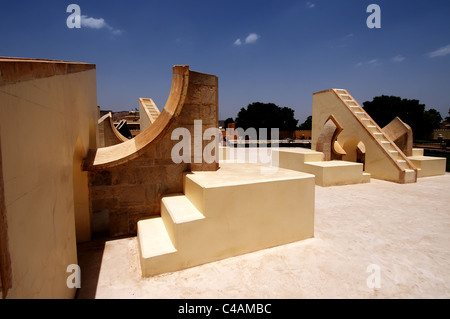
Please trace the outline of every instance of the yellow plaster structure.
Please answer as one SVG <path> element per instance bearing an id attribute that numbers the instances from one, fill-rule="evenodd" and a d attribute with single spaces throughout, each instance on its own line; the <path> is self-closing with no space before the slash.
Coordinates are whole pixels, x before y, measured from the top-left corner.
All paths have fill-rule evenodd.
<path id="1" fill-rule="evenodd" d="M 393 141 L 406 156 L 412 156 L 413 142 L 413 132 L 410 126 L 405 123 L 398 117 L 397 117 L 382 129 L 385 134 Z"/>
<path id="2" fill-rule="evenodd" d="M 324 161 L 324 154 L 321 152 L 311 150 L 303 148 L 279 148 L 272 151 L 274 153 L 278 156 L 279 167 L 296 171 L 309 173 L 315 175 L 315 181 L 316 185 L 324 187 L 331 186 L 366 183 L 370 182 L 370 174 L 363 172 L 363 164 L 345 161 L 336 160 L 328 161 Z"/>
<path id="3" fill-rule="evenodd" d="M 75 62 L 13 58 L 0 58 L 0 140 L 2 159 L 0 163 L 2 167 L 0 178 L 4 187 L 4 205 L 7 225 L 1 229 L 6 234 L 10 257 L 10 282 L 3 296 L 9 298 L 74 298 L 77 289 L 67 287 L 67 266 L 77 263 L 77 242 L 90 241 L 90 218 L 87 173 L 82 171 L 81 165 L 89 149 L 97 147 L 97 125 L 98 116 L 95 65 Z"/>
<path id="4" fill-rule="evenodd" d="M 313 97 L 312 150 L 318 150 L 323 148 L 320 138 L 330 131 L 329 124 L 331 118 L 336 128 L 330 142 L 332 146 L 330 153 L 339 156 L 342 160 L 354 162 L 363 162 L 365 173 L 370 173 L 371 177 L 399 183 L 415 183 L 418 177 L 444 175 L 446 171 L 446 158 L 428 157 L 423 156 L 423 150 L 412 149 L 413 137 L 411 128 L 398 117 L 382 129 L 378 125 L 352 96 L 344 89 L 331 89 L 315 93 Z"/>
<path id="5" fill-rule="evenodd" d="M 184 178 L 184 193 L 162 197 L 161 217 L 138 221 L 138 239 L 142 274 L 146 277 L 187 268 L 221 259 L 309 238 L 314 237 L 314 201 L 315 195 L 314 176 L 307 174 L 279 168 L 275 173 L 267 175 L 261 174 L 262 165 L 249 163 L 221 163 L 220 169 L 215 172 L 196 172 L 186 174 Z"/>
<path id="6" fill-rule="evenodd" d="M 338 89 L 331 89 L 313 94 L 312 149 L 316 149 L 318 138 L 324 125 L 330 116 L 334 116 L 343 128 L 336 140 L 346 153 L 346 155 L 342 156 L 342 160 L 355 162 L 361 154 L 359 145 L 363 144 L 365 149 L 364 160 L 364 170 L 369 173 L 374 178 L 401 183 L 409 183 L 416 182 L 417 178 L 417 169 L 414 165 L 399 148 L 346 90 Z"/>
<path id="7" fill-rule="evenodd" d="M 408 157 L 411 162 L 417 167 L 418 171 L 418 177 L 428 177 L 432 176 L 445 175 L 446 169 L 446 158 L 424 156 L 424 150 L 415 148 L 416 149 L 412 149 L 412 156 Z"/>
<path id="8" fill-rule="evenodd" d="M 148 98 L 140 98 L 139 101 L 140 126 L 140 131 L 142 132 L 144 131 L 154 123 L 161 113 L 156 105 L 152 99 Z"/>

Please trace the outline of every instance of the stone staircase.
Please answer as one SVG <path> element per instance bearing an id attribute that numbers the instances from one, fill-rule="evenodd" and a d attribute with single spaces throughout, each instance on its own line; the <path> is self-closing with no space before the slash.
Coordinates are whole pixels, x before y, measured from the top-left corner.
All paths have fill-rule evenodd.
<path id="1" fill-rule="evenodd" d="M 335 92 L 362 125 L 367 132 L 371 135 L 380 146 L 380 150 L 396 164 L 400 170 L 404 172 L 404 183 L 414 183 L 417 179 L 417 172 L 416 168 L 397 146 L 394 142 L 389 139 L 378 125 L 350 94 L 346 90 L 338 89 L 334 89 Z"/>
<path id="2" fill-rule="evenodd" d="M 242 164 L 230 163 L 223 163 L 217 172 L 195 172 L 184 175 L 184 193 L 164 196 L 161 201 L 161 217 L 142 220 L 138 222 L 137 229 L 142 275 L 146 277 L 179 270 L 258 250 L 313 237 L 314 233 L 314 175 L 280 169 L 271 174 L 262 174 L 261 165 L 246 163 Z"/>
<path id="3" fill-rule="evenodd" d="M 142 104 L 143 104 L 149 115 L 150 122 L 153 123 L 154 123 L 159 116 L 160 114 L 160 112 L 153 100 L 148 98 L 140 98 Z"/>

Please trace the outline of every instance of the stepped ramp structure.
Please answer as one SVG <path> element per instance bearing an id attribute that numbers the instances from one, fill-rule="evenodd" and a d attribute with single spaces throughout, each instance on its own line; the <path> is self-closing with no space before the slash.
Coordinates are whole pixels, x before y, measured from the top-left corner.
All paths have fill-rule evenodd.
<path id="1" fill-rule="evenodd" d="M 246 253 L 314 237 L 314 208 L 315 192 L 313 175 L 282 169 L 268 175 L 261 175 L 261 165 L 249 163 L 223 163 L 217 172 L 193 172 L 185 175 L 183 192 L 179 194 L 171 194 L 161 198 L 161 217 L 138 221 L 138 238 L 142 275 L 146 277 L 182 269 Z"/>
<path id="2" fill-rule="evenodd" d="M 411 161 L 401 150 L 397 145 L 384 130 L 380 128 L 377 124 L 351 95 L 346 90 L 340 89 L 332 89 L 315 93 L 313 97 L 312 149 L 315 150 L 318 145 L 318 141 L 325 124 L 329 120 L 331 116 L 336 120 L 343 129 L 334 139 L 333 145 L 335 149 L 343 150 L 342 155 L 342 160 L 354 162 L 359 161 L 363 161 L 365 171 L 371 174 L 371 177 L 379 179 L 401 183 L 412 183 L 417 181 L 417 169 Z"/>
<path id="3" fill-rule="evenodd" d="M 153 124 L 159 116 L 160 112 L 153 100 L 149 98 L 141 98 L 140 97 L 139 102 L 140 125 L 141 132 L 145 130 Z"/>

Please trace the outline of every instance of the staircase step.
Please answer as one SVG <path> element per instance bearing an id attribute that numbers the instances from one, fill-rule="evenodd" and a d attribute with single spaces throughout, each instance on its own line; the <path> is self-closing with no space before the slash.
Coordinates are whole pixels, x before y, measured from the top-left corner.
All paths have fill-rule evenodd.
<path id="1" fill-rule="evenodd" d="M 362 183 L 370 183 L 371 179 L 371 174 L 367 172 L 363 172 Z"/>
<path id="2" fill-rule="evenodd" d="M 161 215 L 169 236 L 173 244 L 176 249 L 183 250 L 187 246 L 196 244 L 195 229 L 198 229 L 198 225 L 195 221 L 205 220 L 205 218 L 185 195 L 181 194 L 176 194 L 162 198 L 161 205 Z"/>
<path id="3" fill-rule="evenodd" d="M 377 127 L 373 125 L 369 125 L 368 128 L 370 131 L 375 133 L 378 132 L 378 128 Z"/>
<path id="4" fill-rule="evenodd" d="M 360 107 L 356 101 L 352 100 L 350 101 L 346 101 L 347 105 L 351 107 L 355 107 L 360 108 Z"/>
<path id="5" fill-rule="evenodd" d="M 398 151 L 392 150 L 390 150 L 389 153 L 396 159 L 398 159 L 399 154 Z"/>
<path id="6" fill-rule="evenodd" d="M 173 245 L 165 226 L 163 221 L 161 217 L 138 221 L 138 227 L 137 225 L 138 232 L 138 236 L 141 254 L 143 258 L 149 258 L 157 256 L 165 255 L 177 252 L 177 251 Z"/>
<path id="7" fill-rule="evenodd" d="M 424 149 L 418 148 L 413 148 L 412 151 L 412 156 L 424 156 Z"/>
<path id="8" fill-rule="evenodd" d="M 162 204 L 166 209 L 174 223 L 177 224 L 185 223 L 197 220 L 204 219 L 204 215 L 199 212 L 184 194 L 177 194 L 177 195 L 169 196 L 162 198 Z"/>
<path id="9" fill-rule="evenodd" d="M 374 135 L 377 139 L 382 141 L 386 141 L 385 138 L 385 137 L 384 133 L 379 132 L 375 132 Z"/>
<path id="10" fill-rule="evenodd" d="M 387 141 L 380 141 L 381 144 L 386 148 L 392 147 L 391 142 Z"/>
<path id="11" fill-rule="evenodd" d="M 349 101 L 353 100 L 351 96 L 347 94 L 340 94 L 340 96 L 343 100 L 347 101 L 351 100 Z"/>
<path id="12" fill-rule="evenodd" d="M 404 183 L 415 183 L 417 179 L 416 172 L 414 170 L 410 169 L 405 169 L 405 178 Z"/>
<path id="13" fill-rule="evenodd" d="M 407 165 L 406 161 L 401 159 L 397 159 L 397 163 L 399 164 L 402 169 L 405 169 Z"/>

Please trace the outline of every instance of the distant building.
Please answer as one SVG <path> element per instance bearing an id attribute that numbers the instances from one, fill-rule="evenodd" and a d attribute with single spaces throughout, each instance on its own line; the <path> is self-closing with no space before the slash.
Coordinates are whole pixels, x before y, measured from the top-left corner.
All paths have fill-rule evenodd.
<path id="1" fill-rule="evenodd" d="M 437 140 L 440 134 L 441 134 L 444 140 L 449 140 L 450 138 L 450 123 L 447 121 L 443 121 L 440 126 L 440 128 L 433 131 L 433 139 Z"/>
<path id="2" fill-rule="evenodd" d="M 139 134 L 140 132 L 140 117 L 139 112 L 135 111 L 130 111 L 124 118 L 114 121 L 114 124 L 121 134 L 129 138 L 133 138 Z"/>

